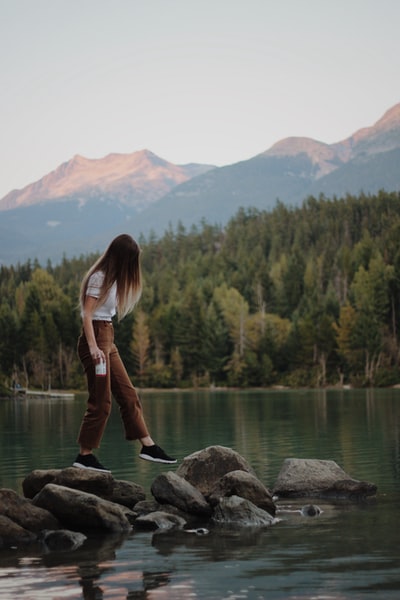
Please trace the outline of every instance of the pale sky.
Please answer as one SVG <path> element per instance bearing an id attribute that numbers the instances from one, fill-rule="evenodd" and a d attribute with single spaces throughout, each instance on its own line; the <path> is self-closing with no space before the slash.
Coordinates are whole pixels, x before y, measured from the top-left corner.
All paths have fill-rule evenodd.
<path id="1" fill-rule="evenodd" d="M 362 127 L 374 124 L 385 111 L 400 101 L 400 0 L 0 0 L 0 197 L 37 180 L 77 154 L 98 159 L 110 153 L 130 153 L 145 148 L 176 165 L 195 162 L 221 166 L 251 158 L 287 136 L 305 136 L 328 143 L 340 141 Z"/>

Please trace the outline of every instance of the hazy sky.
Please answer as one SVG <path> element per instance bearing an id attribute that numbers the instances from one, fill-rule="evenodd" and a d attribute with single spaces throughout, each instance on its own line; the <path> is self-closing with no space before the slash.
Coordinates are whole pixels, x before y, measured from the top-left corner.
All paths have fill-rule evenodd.
<path id="1" fill-rule="evenodd" d="M 400 0 L 0 0 L 0 196 L 37 180 L 77 154 L 96 159 L 113 152 L 128 153 L 146 148 L 168 161 L 179 164 L 197 162 L 224 165 L 251 158 L 286 136 L 305 136 L 329 143 L 343 140 L 359 128 L 374 124 L 388 108 L 400 101 Z"/>

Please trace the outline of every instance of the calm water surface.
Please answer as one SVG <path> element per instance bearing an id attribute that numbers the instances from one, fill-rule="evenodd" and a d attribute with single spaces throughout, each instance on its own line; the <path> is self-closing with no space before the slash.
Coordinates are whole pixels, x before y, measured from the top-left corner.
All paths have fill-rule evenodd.
<path id="1" fill-rule="evenodd" d="M 348 390 L 344 391 L 256 391 L 252 392 L 142 393 L 147 422 L 154 438 L 171 454 L 181 459 L 194 451 L 216 444 L 231 447 L 246 458 L 266 486 L 272 488 L 284 459 L 288 457 L 330 459 L 335 461 L 352 477 L 378 484 L 378 496 L 363 503 L 336 504 L 317 501 L 323 512 L 318 518 L 303 518 L 296 512 L 284 513 L 282 521 L 271 528 L 239 531 L 211 529 L 209 535 L 201 536 L 184 532 L 157 534 L 148 532 L 132 533 L 124 537 L 91 537 L 80 550 L 67 553 L 44 553 L 37 547 L 26 550 L 0 551 L 0 600 L 82 598 L 86 600 L 119 599 L 302 599 L 332 600 L 374 598 L 391 599 L 400 598 L 400 538 L 398 522 L 400 494 L 400 390 Z M 71 464 L 77 452 L 76 437 L 85 404 L 85 396 L 78 396 L 73 400 L 15 399 L 0 402 L 1 457 L 0 485 L 22 493 L 22 480 L 33 469 L 63 468 Z M 118 411 L 114 407 L 98 457 L 113 471 L 114 477 L 136 482 L 144 487 L 150 499 L 150 484 L 160 472 L 170 468 L 138 460 L 139 444 L 124 441 Z M 285 508 L 295 511 L 303 504 L 290 503 Z"/>

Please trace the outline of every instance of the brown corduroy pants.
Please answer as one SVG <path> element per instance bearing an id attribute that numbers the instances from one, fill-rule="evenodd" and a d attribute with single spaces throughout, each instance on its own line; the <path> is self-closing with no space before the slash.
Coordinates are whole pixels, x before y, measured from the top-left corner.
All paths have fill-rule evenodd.
<path id="1" fill-rule="evenodd" d="M 86 448 L 98 448 L 100 444 L 111 410 L 111 400 L 113 396 L 118 404 L 125 431 L 126 440 L 136 440 L 150 435 L 144 420 L 141 402 L 137 393 L 129 378 L 114 341 L 114 331 L 112 323 L 108 321 L 93 321 L 93 326 L 98 347 L 104 352 L 106 359 L 107 372 L 105 376 L 96 376 L 94 362 L 90 354 L 85 334 L 81 334 L 78 341 L 78 354 L 86 375 L 89 394 L 86 411 L 83 418 L 78 438 L 79 445 Z"/>

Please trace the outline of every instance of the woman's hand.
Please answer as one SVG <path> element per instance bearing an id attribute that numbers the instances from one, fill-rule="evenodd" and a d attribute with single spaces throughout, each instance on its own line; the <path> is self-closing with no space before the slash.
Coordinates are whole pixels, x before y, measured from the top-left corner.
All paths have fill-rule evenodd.
<path id="1" fill-rule="evenodd" d="M 95 348 L 90 348 L 90 353 L 94 363 L 97 364 L 105 361 L 106 360 L 104 352 L 97 346 L 93 347 Z"/>
<path id="2" fill-rule="evenodd" d="M 83 312 L 83 327 L 89 347 L 89 350 L 94 364 L 97 364 L 106 360 L 104 352 L 98 347 L 93 327 L 92 317 L 97 304 L 97 299 L 91 296 L 87 296 L 84 303 Z"/>

